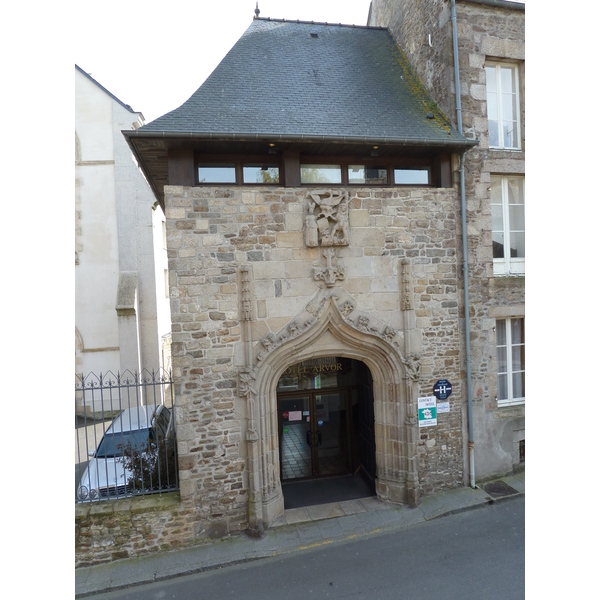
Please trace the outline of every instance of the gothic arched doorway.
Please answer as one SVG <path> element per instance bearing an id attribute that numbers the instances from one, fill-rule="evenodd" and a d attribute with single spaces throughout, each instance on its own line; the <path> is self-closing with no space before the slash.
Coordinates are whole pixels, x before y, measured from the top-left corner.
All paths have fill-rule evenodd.
<path id="1" fill-rule="evenodd" d="M 279 380 L 277 389 L 280 474 L 286 508 L 353 499 L 374 495 L 376 474 L 373 387 L 372 376 L 367 366 L 359 360 L 337 356 L 326 356 L 297 363 L 288 367 Z"/>
<path id="2" fill-rule="evenodd" d="M 337 289 L 334 294 L 320 294 L 293 320 L 277 333 L 269 333 L 253 348 L 254 368 L 240 375 L 247 404 L 247 457 L 249 489 L 248 514 L 249 529 L 259 533 L 284 513 L 279 426 L 280 416 L 278 390 L 280 380 L 291 366 L 317 359 L 344 357 L 365 365 L 372 378 L 372 404 L 374 416 L 375 462 L 375 490 L 380 500 L 403 504 L 416 505 L 419 501 L 418 461 L 417 455 L 418 425 L 416 415 L 417 388 L 413 385 L 406 358 L 400 353 L 401 332 L 394 330 L 374 317 L 363 315 L 352 306 L 343 290 Z M 373 450 L 367 452 L 373 460 Z"/>

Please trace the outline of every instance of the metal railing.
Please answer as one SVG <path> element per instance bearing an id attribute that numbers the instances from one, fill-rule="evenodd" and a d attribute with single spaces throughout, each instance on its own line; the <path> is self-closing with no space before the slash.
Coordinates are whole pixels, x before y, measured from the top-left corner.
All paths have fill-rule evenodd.
<path id="1" fill-rule="evenodd" d="M 179 490 L 173 384 L 171 372 L 161 371 L 132 372 L 76 375 L 75 390 L 75 496 L 76 502 L 90 502 Z"/>

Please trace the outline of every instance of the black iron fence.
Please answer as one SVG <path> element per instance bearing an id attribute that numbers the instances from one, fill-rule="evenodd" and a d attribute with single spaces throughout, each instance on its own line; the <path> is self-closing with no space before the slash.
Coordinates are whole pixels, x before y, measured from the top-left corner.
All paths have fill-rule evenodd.
<path id="1" fill-rule="evenodd" d="M 152 371 L 94 374 L 76 374 L 75 397 L 75 496 L 77 502 L 90 502 L 171 491 L 179 489 L 172 372 Z"/>

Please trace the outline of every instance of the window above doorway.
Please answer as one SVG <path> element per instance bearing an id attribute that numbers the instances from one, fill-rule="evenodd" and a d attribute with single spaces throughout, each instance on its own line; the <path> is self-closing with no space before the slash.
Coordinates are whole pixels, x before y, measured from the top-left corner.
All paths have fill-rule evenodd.
<path id="1" fill-rule="evenodd" d="M 343 157 L 301 156 L 294 162 L 290 163 L 282 156 L 239 156 L 197 155 L 196 160 L 196 185 L 284 185 L 315 186 L 332 185 L 373 187 L 396 186 L 408 186 L 429 187 L 441 184 L 441 175 L 436 176 L 439 181 L 434 181 L 434 160 L 426 157 L 418 159 L 385 157 L 385 159 L 352 157 Z"/>

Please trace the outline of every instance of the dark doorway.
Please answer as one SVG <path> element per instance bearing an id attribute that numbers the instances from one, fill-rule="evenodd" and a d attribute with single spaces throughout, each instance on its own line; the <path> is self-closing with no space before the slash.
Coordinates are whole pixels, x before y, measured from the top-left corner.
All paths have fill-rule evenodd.
<path id="1" fill-rule="evenodd" d="M 278 384 L 278 416 L 281 477 L 286 508 L 352 499 L 373 495 L 375 487 L 375 446 L 372 378 L 369 369 L 361 361 L 340 357 L 326 357 L 294 364 L 285 371 Z"/>

